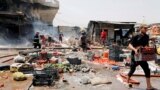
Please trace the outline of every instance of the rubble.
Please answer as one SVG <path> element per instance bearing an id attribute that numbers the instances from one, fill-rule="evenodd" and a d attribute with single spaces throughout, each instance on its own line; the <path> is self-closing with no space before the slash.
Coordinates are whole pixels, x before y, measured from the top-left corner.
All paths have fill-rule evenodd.
<path id="1" fill-rule="evenodd" d="M 25 57 L 19 54 L 18 55 L 14 57 L 14 62 L 17 63 L 24 63 L 25 61 Z"/>
<path id="2" fill-rule="evenodd" d="M 111 84 L 113 82 L 109 81 L 107 80 L 109 79 L 104 78 L 96 77 L 90 80 L 92 85 L 95 86 L 93 85 L 106 84 Z"/>
<path id="3" fill-rule="evenodd" d="M 118 90 L 116 89 L 118 88 L 114 87 L 115 83 L 120 86 L 122 85 L 114 79 L 119 72 L 121 73 L 122 71 L 127 69 L 124 64 L 126 63 L 122 62 L 117 62 L 108 58 L 109 55 L 108 50 L 93 50 L 86 52 L 66 50 L 61 56 L 59 52 L 61 52 L 64 50 L 52 50 L 52 48 L 47 48 L 37 52 L 29 52 L 25 54 L 25 62 L 16 64 L 17 68 L 16 70 L 12 70 L 15 72 L 20 71 L 24 72 L 21 70 L 19 70 L 23 67 L 25 67 L 29 69 L 30 66 L 24 65 L 29 62 L 29 65 L 33 66 L 33 72 L 30 77 L 34 78 L 30 80 L 33 82 L 37 82 L 31 87 L 34 89 L 38 89 L 38 90 L 42 88 L 53 89 L 60 89 L 64 90 L 69 88 L 69 90 L 72 88 L 79 90 L 83 88 L 86 88 L 90 90 L 95 90 L 96 88 L 100 88 L 106 87 L 105 84 L 108 88 L 109 87 L 117 88 L 112 90 Z M 48 74 L 44 71 L 49 69 L 53 69 L 57 70 L 57 73 L 59 77 L 58 79 L 55 79 L 56 75 L 55 77 L 49 76 L 46 75 Z M 42 81 L 36 77 L 43 78 L 44 80 L 42 86 L 36 86 Z M 44 72 L 45 73 L 39 73 L 35 74 L 36 71 Z M 48 77 L 52 78 L 49 78 L 53 81 L 48 81 Z M 74 61 L 69 61 L 68 58 L 72 59 Z M 152 71 L 157 74 L 158 70 L 156 71 Z M 127 90 L 124 88 L 120 90 Z M 12 67 L 14 65 L 11 65 L 11 69 Z M 103 90 L 107 89 L 105 88 L 105 89 L 101 89 Z"/>
<path id="4" fill-rule="evenodd" d="M 23 81 L 27 79 L 27 77 L 21 72 L 15 72 L 13 75 L 13 79 L 17 81 Z"/>
<path id="5" fill-rule="evenodd" d="M 91 84 L 90 78 L 88 77 L 82 77 L 81 81 L 79 82 L 85 85 L 87 84 Z"/>
<path id="6" fill-rule="evenodd" d="M 0 83 L 0 88 L 4 87 L 4 83 Z"/>

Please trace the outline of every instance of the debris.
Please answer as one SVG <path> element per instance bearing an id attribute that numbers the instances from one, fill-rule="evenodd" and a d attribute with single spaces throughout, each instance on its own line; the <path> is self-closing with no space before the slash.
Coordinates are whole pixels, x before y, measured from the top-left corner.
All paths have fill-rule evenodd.
<path id="1" fill-rule="evenodd" d="M 94 77 L 96 78 L 91 79 L 91 83 L 94 87 L 94 85 L 105 84 L 111 84 L 113 82 L 106 80 L 108 79 L 98 77 Z"/>
<path id="2" fill-rule="evenodd" d="M 29 53 L 28 56 L 34 58 L 40 57 L 39 56 L 39 54 L 35 52 L 31 53 Z"/>
<path id="3" fill-rule="evenodd" d="M 17 72 L 18 70 L 22 65 L 22 63 L 13 63 L 10 67 L 10 71 L 13 72 Z"/>
<path id="4" fill-rule="evenodd" d="M 33 77 L 34 75 L 32 82 L 34 86 L 35 86 L 39 84 L 43 84 L 44 86 L 44 84 L 51 85 L 52 84 L 54 80 L 59 78 L 59 75 L 57 70 L 52 68 L 47 68 L 43 70 L 35 70 L 34 73 Z"/>
<path id="5" fill-rule="evenodd" d="M 13 79 L 17 81 L 23 81 L 27 79 L 27 77 L 21 72 L 15 72 L 13 75 Z"/>
<path id="6" fill-rule="evenodd" d="M 32 65 L 28 63 L 24 63 L 24 65 L 23 63 L 21 67 L 19 67 L 18 71 L 20 72 L 24 72 L 22 73 L 27 74 L 32 73 L 32 72 L 34 69 L 33 65 Z"/>
<path id="7" fill-rule="evenodd" d="M 69 72 L 72 73 L 75 71 L 73 69 L 69 69 Z"/>
<path id="8" fill-rule="evenodd" d="M 88 67 L 86 68 L 82 68 L 81 71 L 85 73 L 89 72 L 90 70 L 90 68 Z"/>
<path id="9" fill-rule="evenodd" d="M 133 87 L 132 83 L 127 83 L 127 80 L 119 75 L 116 76 L 119 81 L 123 83 L 126 87 L 131 88 Z"/>
<path id="10" fill-rule="evenodd" d="M 124 85 L 128 88 L 132 88 L 134 86 L 130 83 L 126 83 L 125 81 Z"/>
<path id="11" fill-rule="evenodd" d="M 3 70 L 9 70 L 10 69 L 10 65 L 1 65 L 0 67 L 0 71 Z"/>
<path id="12" fill-rule="evenodd" d="M 7 79 L 8 79 L 8 75 L 7 74 L 3 76 L 2 77 L 2 78 Z"/>
<path id="13" fill-rule="evenodd" d="M 96 70 L 92 68 L 91 70 L 90 68 L 90 72 L 96 73 Z"/>
<path id="14" fill-rule="evenodd" d="M 82 77 L 81 81 L 79 82 L 85 85 L 87 84 L 91 84 L 90 78 L 88 77 Z"/>
<path id="15" fill-rule="evenodd" d="M 122 74 L 118 74 L 120 75 L 117 75 L 117 79 L 121 81 L 122 83 L 126 83 L 127 81 L 127 75 Z M 140 84 L 140 82 L 134 79 L 130 78 L 129 83 L 134 84 Z"/>
<path id="16" fill-rule="evenodd" d="M 65 65 L 69 65 L 69 61 L 63 61 L 62 64 Z"/>
<path id="17" fill-rule="evenodd" d="M 13 58 L 8 59 L 1 62 L 4 63 L 5 63 L 9 61 L 13 60 Z"/>
<path id="18" fill-rule="evenodd" d="M 112 66 L 112 70 L 120 70 L 120 67 L 118 66 Z"/>
<path id="19" fill-rule="evenodd" d="M 25 61 L 25 57 L 21 55 L 18 54 L 18 55 L 13 58 L 15 59 L 13 59 L 15 63 L 24 63 Z"/>
<path id="20" fill-rule="evenodd" d="M 57 58 L 53 56 L 52 58 L 51 56 L 50 63 L 54 64 L 58 63 L 58 58 Z"/>
<path id="21" fill-rule="evenodd" d="M 77 57 L 68 57 L 67 60 L 68 60 L 70 64 L 76 65 L 80 65 L 81 64 L 81 60 Z"/>
<path id="22" fill-rule="evenodd" d="M 62 81 L 65 82 L 69 82 L 67 80 L 63 79 Z"/>
<path id="23" fill-rule="evenodd" d="M 4 87 L 4 83 L 0 83 L 0 88 Z"/>

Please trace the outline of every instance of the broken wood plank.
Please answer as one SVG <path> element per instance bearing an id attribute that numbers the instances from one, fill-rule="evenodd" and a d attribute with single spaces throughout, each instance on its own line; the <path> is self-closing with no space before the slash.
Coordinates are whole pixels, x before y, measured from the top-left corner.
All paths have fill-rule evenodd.
<path id="1" fill-rule="evenodd" d="M 140 84 L 140 82 L 134 79 L 130 78 L 129 83 L 136 84 Z M 121 73 L 119 75 L 121 76 L 124 82 L 127 82 L 127 75 L 125 75 Z"/>
<path id="2" fill-rule="evenodd" d="M 13 58 L 8 59 L 1 62 L 4 63 L 5 63 L 9 61 L 13 60 Z"/>
<path id="3" fill-rule="evenodd" d="M 0 56 L 0 58 L 3 58 L 13 56 L 18 55 L 16 54 L 10 54 L 12 55 L 8 55 Z"/>

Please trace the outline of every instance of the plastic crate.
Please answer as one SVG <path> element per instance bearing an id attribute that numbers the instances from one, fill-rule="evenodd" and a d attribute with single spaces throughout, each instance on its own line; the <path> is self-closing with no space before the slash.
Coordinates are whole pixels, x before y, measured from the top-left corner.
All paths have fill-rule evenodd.
<path id="1" fill-rule="evenodd" d="M 70 64 L 79 65 L 81 64 L 81 60 L 80 59 L 76 57 L 77 58 L 67 58 L 67 60 L 68 60 Z"/>

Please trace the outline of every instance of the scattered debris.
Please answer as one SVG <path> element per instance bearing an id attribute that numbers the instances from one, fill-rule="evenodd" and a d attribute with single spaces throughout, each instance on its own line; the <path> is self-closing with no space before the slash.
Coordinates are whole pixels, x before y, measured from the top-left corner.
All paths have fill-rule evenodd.
<path id="1" fill-rule="evenodd" d="M 122 74 L 118 74 L 120 75 L 117 75 L 117 79 L 121 81 L 123 83 L 127 83 L 127 75 Z M 129 83 L 134 84 L 140 84 L 140 82 L 134 79 L 130 78 Z"/>
<path id="2" fill-rule="evenodd" d="M 25 57 L 19 54 L 18 55 L 13 58 L 15 59 L 13 59 L 15 63 L 25 63 Z"/>
<path id="3" fill-rule="evenodd" d="M 112 66 L 112 70 L 120 70 L 120 67 L 118 66 Z"/>
<path id="4" fill-rule="evenodd" d="M 10 65 L 0 65 L 0 71 L 5 70 L 9 70 L 10 69 Z"/>
<path id="5" fill-rule="evenodd" d="M 15 72 L 13 75 L 13 79 L 17 81 L 23 81 L 27 79 L 27 77 L 21 72 Z"/>
<path id="6" fill-rule="evenodd" d="M 34 75 L 32 82 L 34 86 L 38 85 L 39 84 L 44 84 L 42 85 L 48 84 L 46 85 L 51 85 L 55 79 L 59 78 L 58 71 L 55 69 L 49 68 L 47 68 L 43 70 L 35 70 L 34 73 L 33 77 Z"/>
<path id="7" fill-rule="evenodd" d="M 0 83 L 0 88 L 4 87 L 4 83 Z"/>
<path id="8" fill-rule="evenodd" d="M 112 82 L 107 80 L 106 78 L 94 77 L 96 78 L 91 79 L 91 83 L 94 87 L 94 85 L 105 84 L 112 84 Z"/>
<path id="9" fill-rule="evenodd" d="M 85 85 L 87 84 L 91 84 L 90 78 L 88 77 L 82 77 L 81 81 L 79 82 Z"/>

